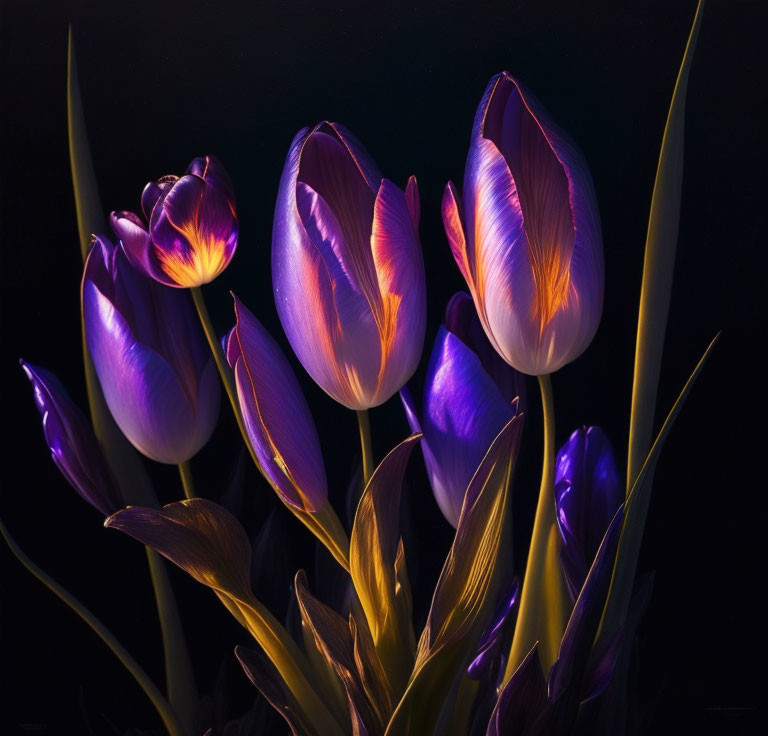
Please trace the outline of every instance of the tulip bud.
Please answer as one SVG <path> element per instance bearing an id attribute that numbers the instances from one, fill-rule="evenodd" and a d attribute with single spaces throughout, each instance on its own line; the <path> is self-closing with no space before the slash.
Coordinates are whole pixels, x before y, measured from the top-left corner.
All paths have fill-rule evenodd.
<path id="1" fill-rule="evenodd" d="M 346 129 L 335 123 L 323 122 L 312 130 L 302 129 L 291 144 L 280 185 L 273 229 L 272 271 L 274 295 L 279 316 L 291 346 L 308 373 L 330 396 L 349 408 L 360 410 L 381 404 L 399 390 L 412 375 L 420 358 L 425 329 L 426 299 L 423 261 L 417 232 L 419 213 L 417 186 L 412 176 L 404 193 L 389 180 L 383 179 L 368 154 Z"/>
<path id="2" fill-rule="evenodd" d="M 135 447 L 145 455 L 160 462 L 177 464 L 188 460 L 207 442 L 218 418 L 220 391 L 217 370 L 188 295 L 145 278 L 130 265 L 124 253 L 104 238 L 97 237 L 86 261 L 82 287 L 83 312 L 87 345 L 107 404 L 118 426 Z"/>
<path id="3" fill-rule="evenodd" d="M 605 533 L 618 508 L 624 499 L 623 487 L 620 481 L 614 456 L 608 439 L 599 427 L 592 426 L 576 429 L 557 453 L 555 469 L 555 498 L 558 526 L 563 543 L 562 558 L 563 569 L 570 593 L 575 600 L 579 593 Z"/>
<path id="4" fill-rule="evenodd" d="M 497 352 L 517 370 L 532 375 L 549 374 L 579 356 L 593 339 L 601 315 L 603 296 L 603 262 L 600 223 L 592 180 L 582 156 L 549 119 L 539 103 L 506 71 L 492 78 L 477 111 L 465 172 L 463 200 L 450 182 L 443 197 L 443 221 L 454 256 L 472 294 L 483 328 Z"/>
<path id="5" fill-rule="evenodd" d="M 89 421 L 72 400 L 63 386 L 53 374 L 22 360 L 21 365 L 33 386 L 35 403 L 42 418 L 44 436 L 55 464 L 81 497 L 107 517 L 122 507 L 116 484 Z"/>
<path id="6" fill-rule="evenodd" d="M 146 185 L 141 200 L 143 212 L 149 223 L 148 228 L 138 216 L 130 212 L 113 212 L 111 216 L 112 227 L 132 265 L 145 275 L 167 286 L 182 287 L 197 287 L 214 279 L 227 267 L 236 249 L 238 230 L 233 187 L 229 176 L 219 161 L 213 155 L 193 160 L 183 177 L 167 176 Z"/>
<path id="7" fill-rule="evenodd" d="M 274 489 L 286 503 L 303 510 L 313 512 L 319 510 L 327 500 L 327 481 L 317 431 L 299 384 L 288 362 L 277 344 L 252 313 L 235 296 L 236 325 L 227 339 L 227 360 L 234 373 L 239 404 L 249 439 L 265 475 Z"/>
<path id="8" fill-rule="evenodd" d="M 407 387 L 400 392 L 412 431 L 423 433 L 421 444 L 434 495 L 443 514 L 452 526 L 457 526 L 466 490 L 475 472 L 497 434 L 519 410 L 519 395 L 524 389 L 524 378 L 508 365 L 493 351 L 480 326 L 470 296 L 458 292 L 450 301 L 446 311 L 446 323 L 439 330 L 427 369 L 424 392 L 423 413 L 420 419 Z"/>

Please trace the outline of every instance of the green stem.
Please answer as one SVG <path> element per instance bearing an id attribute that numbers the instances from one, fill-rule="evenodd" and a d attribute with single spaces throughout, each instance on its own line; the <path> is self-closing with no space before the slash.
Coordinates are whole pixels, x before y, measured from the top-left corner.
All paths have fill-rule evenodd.
<path id="1" fill-rule="evenodd" d="M 34 563 L 30 559 L 19 547 L 0 520 L 0 532 L 14 555 L 28 571 L 72 609 L 106 644 L 135 679 L 155 707 L 165 726 L 171 736 L 185 736 L 176 714 L 164 696 L 139 664 L 102 622 L 71 594 Z"/>
<path id="2" fill-rule="evenodd" d="M 188 500 L 196 497 L 194 482 L 189 461 L 186 461 L 178 464 L 178 467 L 185 496 Z"/>
<path id="3" fill-rule="evenodd" d="M 374 470 L 373 463 L 373 455 L 371 439 L 370 423 L 368 410 L 360 410 L 356 412 L 358 421 L 360 438 L 362 451 L 363 477 L 363 488 L 367 487 Z"/>
<path id="4" fill-rule="evenodd" d="M 567 618 L 567 598 L 559 566 L 559 544 L 556 527 L 554 493 L 555 417 L 550 375 L 538 376 L 542 402 L 544 434 L 544 446 L 541 483 L 533 530 L 521 593 L 520 608 L 504 680 L 508 680 L 536 642 L 539 641 L 539 655 L 545 673 L 557 657 L 560 642 Z"/>

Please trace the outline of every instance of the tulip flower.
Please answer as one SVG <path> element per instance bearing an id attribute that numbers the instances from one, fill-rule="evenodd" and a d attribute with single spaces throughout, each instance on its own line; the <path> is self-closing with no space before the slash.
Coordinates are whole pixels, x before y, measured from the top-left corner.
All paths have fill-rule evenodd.
<path id="1" fill-rule="evenodd" d="M 537 101 L 506 71 L 492 77 L 476 114 L 465 172 L 463 199 L 451 182 L 446 186 L 442 207 L 444 225 L 453 254 L 473 296 L 481 323 L 493 346 L 507 362 L 521 372 L 533 375 L 549 374 L 579 356 L 593 339 L 603 307 L 603 265 L 600 223 L 592 181 L 583 157 L 553 124 Z"/>
<path id="2" fill-rule="evenodd" d="M 238 223 L 235 208 L 233 187 L 229 176 L 219 161 L 213 155 L 193 160 L 183 177 L 169 175 L 146 185 L 141 198 L 142 209 L 149 225 L 145 225 L 141 218 L 131 212 L 112 212 L 111 223 L 131 264 L 145 275 L 167 286 L 180 287 L 197 287 L 211 281 L 225 269 L 233 257 L 237 245 Z"/>
<path id="3" fill-rule="evenodd" d="M 390 181 L 382 178 L 370 156 L 346 129 L 335 123 L 323 122 L 311 130 L 301 130 L 291 144 L 280 185 L 274 223 L 272 259 L 273 289 L 278 312 L 291 346 L 308 373 L 329 395 L 350 409 L 362 410 L 381 404 L 401 388 L 414 372 L 420 357 L 425 329 L 426 300 L 423 262 L 417 231 L 419 212 L 416 181 L 412 176 L 404 193 Z"/>
<path id="4" fill-rule="evenodd" d="M 86 262 L 82 286 L 83 312 L 87 345 L 107 404 L 118 426 L 136 448 L 151 459 L 166 463 L 181 463 L 192 457 L 210 437 L 218 417 L 220 390 L 217 370 L 187 294 L 162 286 L 143 276 L 132 267 L 121 249 L 115 247 L 105 238 L 97 237 Z"/>
<path id="5" fill-rule="evenodd" d="M 21 365 L 33 386 L 35 403 L 42 418 L 44 436 L 55 464 L 81 497 L 107 517 L 123 506 L 116 484 L 88 419 L 72 400 L 64 387 L 51 372 L 21 360 Z"/>
<path id="6" fill-rule="evenodd" d="M 555 472 L 555 498 L 558 526 L 562 540 L 562 559 L 563 569 L 571 596 L 575 599 L 584 582 L 585 578 L 607 528 L 624 498 L 624 494 L 613 453 L 608 439 L 599 427 L 593 426 L 576 429 L 557 453 Z"/>
<path id="7" fill-rule="evenodd" d="M 422 412 L 420 417 L 408 389 L 403 388 L 401 395 L 412 431 L 424 433 L 421 444 L 434 495 L 443 514 L 453 527 L 457 525 L 467 487 L 481 461 L 497 434 L 519 410 L 517 399 L 524 387 L 522 376 L 500 359 L 489 343 L 482 330 L 469 295 L 460 291 L 451 299 L 446 311 L 445 326 L 440 327 L 427 369 Z"/>
<path id="8" fill-rule="evenodd" d="M 235 296 L 236 325 L 228 337 L 226 353 L 228 362 L 234 373 L 238 398 L 248 436 L 263 471 L 269 482 L 284 501 L 297 508 L 312 512 L 319 510 L 327 500 L 327 481 L 317 431 L 299 384 L 288 362 L 277 344 L 251 312 Z"/>

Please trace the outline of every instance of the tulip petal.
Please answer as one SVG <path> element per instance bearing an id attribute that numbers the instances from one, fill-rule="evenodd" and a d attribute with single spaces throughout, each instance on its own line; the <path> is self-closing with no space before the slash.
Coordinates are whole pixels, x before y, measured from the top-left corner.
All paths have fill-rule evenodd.
<path id="1" fill-rule="evenodd" d="M 426 320 L 426 295 L 423 259 L 416 229 L 411 218 L 405 195 L 389 180 L 383 178 L 375 203 L 371 244 L 380 298 L 374 311 L 381 343 L 381 365 L 377 390 L 373 406 L 385 401 L 409 379 L 417 366 L 422 351 Z"/>
<path id="2" fill-rule="evenodd" d="M 233 208 L 222 193 L 197 176 L 187 174 L 179 179 L 164 195 L 152 211 L 150 222 L 150 233 L 153 245 L 153 252 L 166 276 L 178 287 L 199 286 L 212 280 L 227 267 L 236 247 L 238 230 Z"/>
<path id="3" fill-rule="evenodd" d="M 382 176 L 375 162 L 363 145 L 349 129 L 339 123 L 327 121 L 316 126 L 315 130 L 324 130 L 332 133 L 344 146 L 354 161 L 372 192 L 377 192 Z"/>
<path id="4" fill-rule="evenodd" d="M 110 411 L 123 432 L 135 447 L 147 456 L 160 462 L 176 464 L 187 460 L 199 450 L 208 438 L 211 428 L 201 433 L 189 431 L 196 426 L 194 413 L 174 371 L 165 359 L 152 349 L 138 342 L 131 328 L 109 300 L 88 280 L 82 286 L 88 346 Z M 182 445 L 178 439 L 185 438 Z"/>
<path id="5" fill-rule="evenodd" d="M 470 289 L 474 293 L 473 270 L 470 266 L 467 248 L 467 241 L 464 230 L 463 220 L 461 214 L 460 198 L 454 184 L 450 181 L 446 186 L 441 205 L 443 223 L 452 253 L 457 264 Z"/>
<path id="6" fill-rule="evenodd" d="M 145 187 L 141 196 L 141 201 L 142 211 L 146 219 L 150 221 L 153 210 L 157 204 L 174 184 L 178 181 L 179 177 L 174 175 L 167 175 L 155 181 L 149 182 Z"/>
<path id="7" fill-rule="evenodd" d="M 425 439 L 422 446 L 434 493 L 442 512 L 452 526 L 457 525 L 467 487 L 494 439 L 515 413 L 513 408 L 504 398 L 476 355 L 455 335 L 441 326 L 427 369 L 422 423 Z"/>
<path id="8" fill-rule="evenodd" d="M 316 429 L 300 387 L 289 364 L 277 344 L 247 308 L 235 296 L 236 327 L 232 338 L 229 342 L 228 358 L 235 373 L 238 397 L 248 433 L 263 470 L 275 490 L 287 503 L 310 512 L 317 511 L 327 500 L 327 482 Z"/>
<path id="9" fill-rule="evenodd" d="M 147 228 L 138 216 L 131 212 L 124 211 L 120 212 L 112 212 L 110 216 L 110 224 L 126 256 L 133 267 L 146 276 L 167 285 L 174 285 L 160 267 L 154 255 Z"/>
<path id="10" fill-rule="evenodd" d="M 557 509 L 557 522 L 563 542 L 562 554 L 563 570 L 573 598 L 577 596 L 585 578 L 590 562 L 594 558 L 605 531 L 623 499 L 624 494 L 613 454 L 608 439 L 599 427 L 584 427 L 574 431 L 568 440 L 558 452 L 555 467 L 555 501 Z"/>
<path id="11" fill-rule="evenodd" d="M 21 360 L 21 365 L 33 386 L 35 402 L 42 419 L 45 440 L 51 452 L 52 458 L 64 476 L 80 495 L 85 500 L 106 516 L 112 514 L 122 505 L 116 484 L 90 424 L 80 409 L 76 406 L 59 380 L 50 372 Z"/>
<path id="12" fill-rule="evenodd" d="M 203 157 L 199 157 L 193 160 L 188 167 L 186 173 L 195 175 L 204 180 L 210 186 L 221 193 L 228 202 L 234 204 L 234 187 L 231 178 L 226 170 L 216 156 L 208 155 Z"/>

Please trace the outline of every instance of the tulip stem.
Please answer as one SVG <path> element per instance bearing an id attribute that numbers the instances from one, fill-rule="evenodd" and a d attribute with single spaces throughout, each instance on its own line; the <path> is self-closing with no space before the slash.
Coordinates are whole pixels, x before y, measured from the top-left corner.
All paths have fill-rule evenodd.
<path id="1" fill-rule="evenodd" d="M 554 407 L 550 375 L 538 375 L 542 401 L 544 442 L 541 484 L 530 545 L 522 587 L 519 613 L 504 679 L 505 684 L 538 640 L 539 654 L 545 674 L 557 657 L 560 642 L 568 615 L 567 604 L 568 599 L 560 569 L 560 547 L 555 514 L 554 488 L 555 424 Z"/>
<path id="2" fill-rule="evenodd" d="M 362 453 L 363 479 L 363 488 L 367 487 L 369 481 L 373 473 L 373 455 L 371 438 L 370 421 L 368 411 L 364 409 L 356 412 L 358 421 Z"/>
<path id="3" fill-rule="evenodd" d="M 186 461 L 178 464 L 179 472 L 185 496 L 188 500 L 196 497 L 194 482 L 189 461 Z"/>
<path id="4" fill-rule="evenodd" d="M 165 726 L 171 736 L 184 736 L 184 732 L 176 714 L 167 700 L 145 671 L 103 623 L 70 593 L 54 580 L 31 560 L 19 547 L 4 525 L 0 521 L 0 532 L 14 555 L 28 571 L 67 605 L 99 636 L 131 674 L 155 707 Z"/>
<path id="5" fill-rule="evenodd" d="M 208 342 L 235 416 L 239 430 L 255 464 L 263 474 L 261 467 L 250 442 L 245 428 L 236 393 L 232 375 L 221 345 L 212 324 L 201 289 L 197 286 L 190 289 L 195 306 Z"/>

